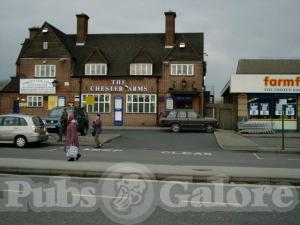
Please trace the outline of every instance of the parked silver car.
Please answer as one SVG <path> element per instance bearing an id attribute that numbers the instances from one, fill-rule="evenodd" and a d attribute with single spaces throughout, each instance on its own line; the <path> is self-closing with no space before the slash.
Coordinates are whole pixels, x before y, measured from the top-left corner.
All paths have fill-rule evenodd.
<path id="1" fill-rule="evenodd" d="M 18 147 L 24 147 L 27 143 L 38 142 L 42 142 L 48 140 L 48 134 L 44 124 L 40 117 L 31 115 L 13 114 L 8 114 L 6 115 L 0 115 L 0 143 L 14 143 Z"/>

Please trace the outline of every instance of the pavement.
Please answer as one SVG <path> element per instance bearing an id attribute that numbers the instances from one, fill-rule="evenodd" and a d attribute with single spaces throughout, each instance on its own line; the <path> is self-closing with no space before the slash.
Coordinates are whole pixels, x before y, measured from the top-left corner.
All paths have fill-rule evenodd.
<path id="1" fill-rule="evenodd" d="M 282 136 L 281 133 L 269 134 L 241 134 L 237 132 L 230 130 L 222 130 L 220 129 L 214 132 L 217 141 L 221 149 L 225 150 L 240 151 L 265 152 L 291 153 L 300 153 L 300 133 L 296 132 L 287 132 L 284 134 L 285 142 L 285 146 L 283 151 L 281 141 Z"/>
<path id="2" fill-rule="evenodd" d="M 228 183 L 232 182 L 255 183 L 274 183 L 287 182 L 291 184 L 300 184 L 300 168 L 271 168 L 249 167 L 217 166 L 206 166 L 166 165 L 142 164 L 151 171 L 149 175 L 150 179 L 163 180 L 173 180 L 199 182 L 221 182 Z M 9 158 L 0 158 L 0 173 L 51 175 L 59 175 L 89 177 L 101 177 L 106 174 L 106 170 L 117 163 L 93 161 L 84 161 L 68 162 L 64 160 L 33 159 Z M 267 146 L 255 142 L 250 138 L 262 139 L 267 138 L 280 139 L 278 134 L 263 136 L 259 135 L 253 136 L 244 136 L 234 131 L 222 130 L 216 130 L 215 135 L 216 139 L 221 149 L 235 151 L 262 151 L 283 152 L 280 148 Z M 152 127 L 104 127 L 105 132 L 101 136 L 101 142 L 106 143 L 121 136 L 117 131 L 121 129 L 137 130 L 142 129 L 163 130 L 166 128 Z M 300 137 L 299 133 L 291 133 L 286 135 L 286 138 L 294 138 L 296 141 L 294 145 L 285 149 L 284 152 L 292 153 L 296 153 L 300 152 L 298 137 Z M 94 140 L 92 136 L 79 136 L 80 144 L 90 146 L 94 144 Z M 48 142 L 51 145 L 60 145 L 63 143 L 57 141 L 57 135 L 50 135 Z M 109 175 L 118 177 L 123 173 L 127 174 L 131 171 L 125 171 L 120 169 Z"/>

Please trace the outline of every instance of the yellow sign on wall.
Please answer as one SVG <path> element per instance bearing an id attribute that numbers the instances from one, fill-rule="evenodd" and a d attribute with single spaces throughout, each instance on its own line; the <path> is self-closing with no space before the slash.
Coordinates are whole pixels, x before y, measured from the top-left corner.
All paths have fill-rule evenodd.
<path id="1" fill-rule="evenodd" d="M 94 96 L 90 95 L 86 97 L 86 104 L 89 105 L 94 105 L 95 103 Z"/>
<path id="2" fill-rule="evenodd" d="M 55 106 L 56 108 L 58 104 L 58 100 L 57 96 L 48 96 L 48 110 L 50 110 L 54 108 Z"/>

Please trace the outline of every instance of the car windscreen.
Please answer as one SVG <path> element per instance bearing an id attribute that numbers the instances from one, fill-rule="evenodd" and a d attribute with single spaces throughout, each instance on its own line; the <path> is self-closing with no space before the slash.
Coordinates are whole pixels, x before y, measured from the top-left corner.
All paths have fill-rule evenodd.
<path id="1" fill-rule="evenodd" d="M 48 115 L 50 117 L 60 117 L 62 114 L 62 112 L 60 108 L 55 108 L 57 109 L 54 109 L 51 111 L 50 112 Z"/>
<path id="2" fill-rule="evenodd" d="M 35 126 L 43 126 L 44 124 L 40 117 L 33 117 L 32 120 Z"/>

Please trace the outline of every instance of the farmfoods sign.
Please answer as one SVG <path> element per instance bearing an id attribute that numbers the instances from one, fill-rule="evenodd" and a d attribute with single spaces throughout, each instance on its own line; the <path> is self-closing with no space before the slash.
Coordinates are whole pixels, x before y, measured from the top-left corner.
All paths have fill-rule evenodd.
<path id="1" fill-rule="evenodd" d="M 300 75 L 267 75 L 259 74 L 248 75 L 235 74 L 231 76 L 230 87 L 230 92 L 233 93 L 300 93 Z"/>

